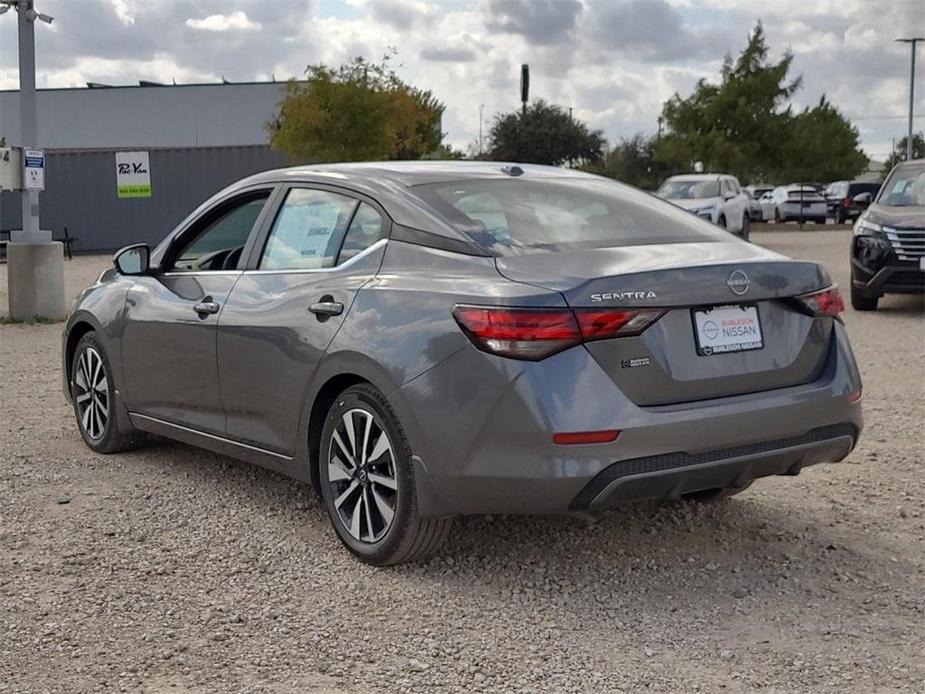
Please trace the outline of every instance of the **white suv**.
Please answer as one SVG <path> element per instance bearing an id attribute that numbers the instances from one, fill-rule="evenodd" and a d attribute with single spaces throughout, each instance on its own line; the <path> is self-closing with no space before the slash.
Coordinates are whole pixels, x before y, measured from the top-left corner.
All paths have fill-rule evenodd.
<path id="1" fill-rule="evenodd" d="M 742 190 L 738 181 L 734 176 L 723 174 L 685 174 L 668 178 L 660 187 L 656 195 L 700 216 L 747 240 L 750 227 L 749 210 L 749 196 Z"/>

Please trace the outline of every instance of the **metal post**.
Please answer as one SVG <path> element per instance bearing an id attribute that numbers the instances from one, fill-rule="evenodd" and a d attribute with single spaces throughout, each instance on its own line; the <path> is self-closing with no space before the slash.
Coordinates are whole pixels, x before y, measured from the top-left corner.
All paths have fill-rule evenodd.
<path id="1" fill-rule="evenodd" d="M 479 155 L 481 155 L 483 151 L 483 115 L 484 105 L 479 105 L 479 126 L 478 147 Z"/>
<path id="2" fill-rule="evenodd" d="M 18 27 L 20 123 L 20 145 L 24 148 L 34 148 L 38 146 L 36 120 L 37 116 L 36 101 L 33 0 L 18 0 Z M 49 241 L 49 238 L 43 238 L 40 232 L 39 215 L 39 190 L 27 190 L 22 192 L 22 232 L 16 240 L 21 242 L 30 243 Z"/>
<path id="3" fill-rule="evenodd" d="M 913 160 L 913 128 L 914 106 L 915 76 L 916 40 L 912 40 L 911 45 L 910 84 L 909 103 L 909 113 L 907 137 L 907 161 Z"/>
<path id="4" fill-rule="evenodd" d="M 896 39 L 897 42 L 904 43 L 909 43 L 911 47 L 910 82 L 909 97 L 909 110 L 907 136 L 906 158 L 907 162 L 913 159 L 913 131 L 914 109 L 915 74 L 916 44 L 921 41 L 925 41 L 925 37 L 913 37 Z"/>

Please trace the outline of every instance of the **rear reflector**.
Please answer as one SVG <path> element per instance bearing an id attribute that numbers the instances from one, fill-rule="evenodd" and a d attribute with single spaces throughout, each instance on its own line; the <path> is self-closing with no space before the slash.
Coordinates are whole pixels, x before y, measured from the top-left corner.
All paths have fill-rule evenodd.
<path id="1" fill-rule="evenodd" d="M 814 315 L 819 316 L 835 316 L 844 311 L 845 307 L 844 302 L 836 284 L 821 291 L 796 297 L 799 302 Z"/>
<path id="2" fill-rule="evenodd" d="M 662 315 L 661 310 L 613 310 L 554 308 L 547 309 L 471 306 L 455 307 L 453 314 L 462 329 L 477 347 L 484 351 L 506 357 L 529 360 L 539 360 L 586 341 L 637 335 Z"/>
<path id="3" fill-rule="evenodd" d="M 557 433 L 553 435 L 553 443 L 559 445 L 570 445 L 591 444 L 608 443 L 617 440 L 620 430 L 606 430 L 604 431 Z"/>
<path id="4" fill-rule="evenodd" d="M 862 396 L 862 389 L 859 388 L 858 390 L 851 393 L 847 396 L 848 402 L 853 404 L 861 400 Z"/>

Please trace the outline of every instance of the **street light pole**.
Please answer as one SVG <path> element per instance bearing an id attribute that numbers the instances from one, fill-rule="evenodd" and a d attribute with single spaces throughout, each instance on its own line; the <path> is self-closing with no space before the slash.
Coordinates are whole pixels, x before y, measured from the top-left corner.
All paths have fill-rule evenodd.
<path id="1" fill-rule="evenodd" d="M 32 0 L 18 0 L 18 33 L 20 125 L 20 144 L 24 149 L 37 147 L 36 102 L 34 32 L 35 13 Z M 33 243 L 51 240 L 41 238 L 39 220 L 39 191 L 30 189 L 22 191 L 22 231 L 18 239 L 10 239 L 26 243 Z"/>
<path id="2" fill-rule="evenodd" d="M 64 296 L 63 245 L 52 240 L 51 233 L 41 231 L 39 223 L 39 191 L 25 185 L 28 180 L 24 169 L 22 199 L 22 230 L 11 231 L 7 252 L 8 307 L 10 318 L 22 320 L 64 318 L 66 311 Z M 13 7 L 18 11 L 18 36 L 20 123 L 19 144 L 23 149 L 23 162 L 28 165 L 27 150 L 38 146 L 35 64 L 34 26 L 36 19 L 51 24 L 53 18 L 34 9 L 34 0 L 0 0 L 0 16 Z M 44 159 L 39 158 L 40 165 L 44 170 Z"/>
<path id="3" fill-rule="evenodd" d="M 916 46 L 918 42 L 925 41 L 925 37 L 915 37 L 913 38 L 904 38 L 896 39 L 897 42 L 910 44 L 911 48 L 910 80 L 909 99 L 909 109 L 907 139 L 907 147 L 906 160 L 910 162 L 913 158 L 913 128 L 914 106 L 915 76 Z"/>

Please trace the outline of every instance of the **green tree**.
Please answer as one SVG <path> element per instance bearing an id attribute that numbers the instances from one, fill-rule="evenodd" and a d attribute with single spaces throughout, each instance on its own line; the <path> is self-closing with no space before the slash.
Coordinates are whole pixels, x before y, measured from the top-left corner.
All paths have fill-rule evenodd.
<path id="1" fill-rule="evenodd" d="M 275 117 L 267 126 L 272 147 L 287 154 L 295 160 L 320 162 L 399 159 L 418 159 L 441 146 L 443 134 L 440 127 L 444 106 L 431 92 L 408 85 L 399 78 L 389 64 L 392 55 L 387 55 L 378 63 L 371 63 L 359 57 L 336 69 L 320 64 L 307 67 L 305 82 L 289 81 Z"/>
<path id="2" fill-rule="evenodd" d="M 722 67 L 720 84 L 716 85 L 700 80 L 691 96 L 683 99 L 676 93 L 664 106 L 663 113 L 668 132 L 657 145 L 657 157 L 679 170 L 691 170 L 694 162 L 702 162 L 705 171 L 720 171 L 734 174 L 745 180 L 765 179 L 769 170 L 773 170 L 780 159 L 779 143 L 786 134 L 787 124 L 791 116 L 789 100 L 801 85 L 801 78 L 787 81 L 793 56 L 788 52 L 777 62 L 770 62 L 763 27 L 759 21 L 749 38 L 747 46 L 734 62 L 728 55 Z"/>
<path id="3" fill-rule="evenodd" d="M 623 139 L 610 150 L 600 162 L 584 167 L 590 172 L 604 175 L 645 190 L 655 190 L 666 177 L 678 172 L 670 165 L 657 159 L 655 153 L 657 140 L 639 133 L 632 137 Z"/>
<path id="4" fill-rule="evenodd" d="M 858 130 L 833 106 L 823 96 L 815 107 L 806 109 L 789 120 L 786 134 L 781 142 L 781 159 L 774 177 L 780 181 L 800 181 L 823 182 L 844 179 L 852 179 L 866 169 L 868 158 L 858 146 Z"/>
<path id="5" fill-rule="evenodd" d="M 908 137 L 904 137 L 895 143 L 894 149 L 884 163 L 883 176 L 884 179 L 891 169 L 897 164 L 906 160 Z M 922 133 L 913 133 L 913 159 L 918 159 L 925 158 L 925 140 Z"/>
<path id="6" fill-rule="evenodd" d="M 557 165 L 567 164 L 576 165 L 599 161 L 603 156 L 605 142 L 602 131 L 589 129 L 584 123 L 570 117 L 566 109 L 538 100 L 528 106 L 525 112 L 515 112 L 496 116 L 488 135 L 488 158 L 496 160 Z"/>

